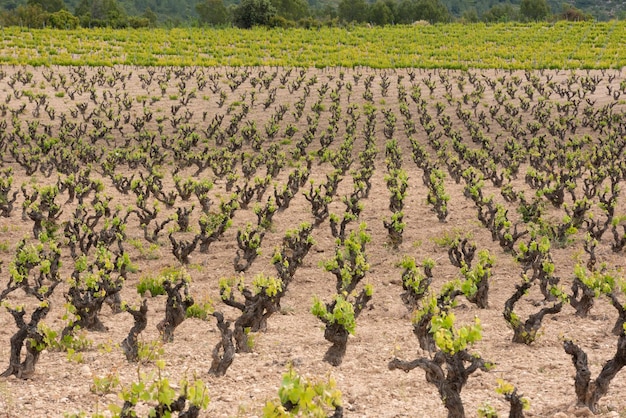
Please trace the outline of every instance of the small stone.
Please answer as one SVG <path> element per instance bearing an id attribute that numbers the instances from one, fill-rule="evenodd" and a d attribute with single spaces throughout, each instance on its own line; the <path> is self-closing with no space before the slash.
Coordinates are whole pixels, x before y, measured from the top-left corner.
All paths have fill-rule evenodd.
<path id="1" fill-rule="evenodd" d="M 88 365 L 84 365 L 80 368 L 80 372 L 82 376 L 91 376 L 91 370 L 89 366 Z"/>
<path id="2" fill-rule="evenodd" d="M 568 409 L 569 416 L 584 417 L 592 417 L 594 416 L 592 412 L 587 408 L 583 406 L 579 406 L 577 405 Z"/>

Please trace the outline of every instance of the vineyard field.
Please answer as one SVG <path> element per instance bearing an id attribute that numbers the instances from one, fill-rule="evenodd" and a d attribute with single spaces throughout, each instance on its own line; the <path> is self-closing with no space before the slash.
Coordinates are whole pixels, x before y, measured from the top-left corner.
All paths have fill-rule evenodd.
<path id="1" fill-rule="evenodd" d="M 477 68 L 530 69 L 623 68 L 625 60 L 626 24 L 622 21 L 605 22 L 568 22 L 524 24 L 457 24 L 375 27 L 321 28 L 317 30 L 256 28 L 251 30 L 190 28 L 131 30 L 93 29 L 61 30 L 34 30 L 10 27 L 1 29 L 1 63 L 42 66 L 71 65 L 109 66 L 116 65 L 169 66 L 199 65 L 204 66 L 330 67 L 409 68 L 436 68 L 459 69 Z"/>
<path id="2" fill-rule="evenodd" d="M 115 39 L 121 32 L 92 31 L 81 43 L 108 43 L 94 63 L 109 59 L 113 66 L 0 66 L 0 303 L 0 374 L 9 363 L 21 311 L 28 323 L 36 311 L 44 315 L 29 331 L 25 344 L 43 344 L 44 328 L 89 342 L 65 352 L 49 344 L 38 352 L 33 368 L 13 363 L 0 379 L 0 416 L 111 416 L 109 405 L 122 406 L 121 393 L 157 369 L 154 360 L 129 361 L 123 347 L 136 317 L 119 306 L 137 309 L 146 298 L 147 326 L 135 335 L 144 346 L 153 344 L 174 391 L 184 387 L 183 379 L 204 381 L 210 400 L 201 417 L 261 417 L 267 400 L 277 402 L 281 378 L 291 365 L 304 377 L 335 380 L 346 417 L 447 417 L 439 392 L 419 367 L 407 373 L 390 369 L 391 359 L 435 358 L 417 339 L 417 312 L 428 307 L 428 297 L 457 292 L 448 306 L 439 300 L 438 309 L 455 314 L 457 328 L 480 321 L 482 338 L 466 348 L 494 365 L 470 374 L 460 396 L 468 417 L 490 409 L 508 417 L 509 403 L 496 389 L 500 379 L 512 383 L 530 404 L 525 416 L 545 417 L 593 416 L 587 407 L 577 405 L 572 358 L 563 348 L 570 339 L 588 354 L 592 381 L 624 341 L 626 216 L 626 78 L 623 69 L 613 68 L 624 56 L 609 39 L 625 29 L 622 22 L 589 25 L 569 53 L 553 59 L 566 66 L 606 63 L 606 70 L 364 68 L 397 56 L 399 68 L 409 65 L 412 53 L 340 58 L 329 56 L 327 62 L 356 68 L 300 68 L 283 65 L 281 52 L 275 62 L 249 63 L 237 53 L 236 67 L 168 66 L 186 62 L 202 47 L 200 30 L 184 54 L 171 38 L 176 61 L 149 62 L 158 66 L 127 65 L 129 39 Z M 241 313 L 242 288 L 264 293 L 271 285 L 251 285 L 258 277 L 278 277 L 284 292 L 271 302 L 260 330 L 246 330 L 249 346 L 239 348 L 224 376 L 211 375 L 214 349 L 223 337 L 211 312 L 219 311 L 233 328 Z M 185 318 L 163 344 L 167 295 L 138 294 L 137 287 L 174 269 L 186 272 L 185 294 L 210 315 Z M 342 298 L 355 301 L 356 323 L 340 365 L 330 365 L 323 316 L 311 313 L 316 298 L 327 304 Z M 626 371 L 620 371 L 595 406 L 598 417 L 626 417 Z M 58 62 L 44 50 L 74 32 L 32 31 L 32 49 L 15 46 L 13 59 Z M 432 262 L 432 280 L 425 295 L 409 294 L 407 256 L 415 259 L 417 276 Z M 521 321 L 546 309 L 536 328 L 517 335 L 505 318 L 507 305 Z M 307 229 L 311 244 L 298 260 L 285 239 L 297 229 Z M 352 247 L 364 280 L 343 295 L 357 268 L 336 273 Z M 544 65 L 552 52 L 528 49 L 528 57 L 505 66 Z M 97 319 L 79 329 L 78 309 L 97 298 Z M 594 31 L 599 50 L 585 58 L 575 56 Z M 15 29 L 3 29 L 3 50 L 11 50 L 19 38 Z M 357 28 L 342 37 L 374 36 L 380 29 Z M 443 26 L 403 28 L 433 37 Z M 471 285 L 486 285 L 483 307 Z M 224 31 L 215 31 L 220 42 L 240 44 Z M 143 417 L 154 402 L 137 402 L 137 413 Z M 84 53 L 67 51 L 70 60 L 90 60 Z M 530 289 L 511 304 L 513 294 L 526 283 Z M 106 378 L 116 378 L 106 391 L 96 384 Z M 253 42 L 259 31 L 235 32 Z M 439 65 L 443 56 L 432 56 L 423 66 Z M 462 67 L 482 66 L 476 61 L 461 59 Z M 206 61 L 221 65 L 231 62 L 224 57 Z M 100 282 L 109 270 L 116 281 Z M 559 24 L 544 31 L 567 30 Z M 125 36 L 147 37 L 138 31 Z M 516 335 L 529 343 L 512 342 Z"/>

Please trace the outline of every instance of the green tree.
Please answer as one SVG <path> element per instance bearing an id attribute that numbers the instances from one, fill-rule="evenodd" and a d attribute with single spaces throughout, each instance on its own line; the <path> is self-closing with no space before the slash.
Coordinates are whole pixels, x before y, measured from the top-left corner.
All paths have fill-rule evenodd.
<path id="1" fill-rule="evenodd" d="M 419 20 L 425 20 L 431 23 L 444 22 L 450 21 L 451 17 L 449 12 L 445 5 L 439 0 L 401 0 L 397 7 L 396 18 L 396 23 L 400 23 L 409 24 Z"/>
<path id="2" fill-rule="evenodd" d="M 141 28 L 150 27 L 151 25 L 150 21 L 147 18 L 139 16 L 131 16 L 127 18 L 126 24 L 127 26 L 133 28 Z"/>
<path id="3" fill-rule="evenodd" d="M 536 21 L 545 20 L 549 16 L 550 12 L 550 8 L 546 0 L 522 0 L 520 4 L 520 13 L 523 18 L 528 21 Z"/>
<path id="4" fill-rule="evenodd" d="M 581 10 L 572 5 L 567 3 L 562 3 L 562 12 L 558 15 L 558 19 L 562 20 L 573 21 L 583 21 L 594 20 L 592 15 Z"/>
<path id="5" fill-rule="evenodd" d="M 411 0 L 399 0 L 396 8 L 395 19 L 396 23 L 404 24 L 408 24 L 413 22 L 416 20 L 412 17 L 415 15 L 414 6 L 415 1 Z"/>
<path id="6" fill-rule="evenodd" d="M 51 27 L 59 29 L 74 29 L 78 27 L 80 22 L 78 18 L 73 15 L 68 11 L 63 9 L 53 13 L 49 17 L 49 23 Z"/>
<path id="7" fill-rule="evenodd" d="M 309 16 L 310 12 L 308 3 L 304 0 L 271 0 L 272 5 L 273 5 L 277 12 L 277 15 L 289 20 L 295 21 Z"/>
<path id="8" fill-rule="evenodd" d="M 14 11 L 20 4 L 21 3 L 17 0 L 4 0 L 0 1 L 0 8 L 5 11 Z"/>
<path id="9" fill-rule="evenodd" d="M 338 5 L 338 15 L 340 19 L 346 22 L 366 22 L 368 15 L 368 6 L 365 0 L 341 0 Z"/>
<path id="10" fill-rule="evenodd" d="M 50 13 L 54 13 L 59 11 L 65 9 L 65 5 L 63 0 L 28 0 L 27 3 L 28 6 L 40 6 L 43 11 Z"/>
<path id="11" fill-rule="evenodd" d="M 222 0 L 206 0 L 196 5 L 196 10 L 200 18 L 201 23 L 215 26 L 229 23 L 231 20 L 230 12 Z"/>
<path id="12" fill-rule="evenodd" d="M 49 13 L 45 12 L 39 5 L 20 5 L 15 10 L 3 14 L 2 19 L 2 24 L 6 26 L 22 26 L 32 28 L 42 28 L 46 25 L 49 18 Z"/>
<path id="13" fill-rule="evenodd" d="M 444 22 L 450 21 L 451 17 L 449 12 L 446 6 L 439 0 L 417 0 L 416 4 L 417 14 L 417 20 L 425 20 L 431 23 Z"/>
<path id="14" fill-rule="evenodd" d="M 518 9 L 510 4 L 496 4 L 488 10 L 482 14 L 481 20 L 485 22 L 503 22 L 514 21 L 519 20 L 519 9 Z"/>
<path id="15" fill-rule="evenodd" d="M 370 6 L 369 11 L 369 17 L 368 21 L 376 25 L 382 26 L 392 24 L 394 23 L 394 12 L 392 8 L 390 8 L 394 6 L 388 1 L 382 0 L 378 0 Z"/>
<path id="16" fill-rule="evenodd" d="M 116 28 L 127 26 L 127 17 L 125 12 L 121 5 L 115 0 L 80 0 L 75 10 L 75 14 L 80 20 L 82 26 L 108 26 Z"/>
<path id="17" fill-rule="evenodd" d="M 333 4 L 328 2 L 325 2 L 316 7 L 312 7 L 312 12 L 316 18 L 325 20 L 332 21 L 338 18 L 338 12 L 337 8 Z"/>
<path id="18" fill-rule="evenodd" d="M 480 21 L 477 11 L 473 8 L 464 11 L 461 17 L 461 20 L 465 23 L 475 23 Z"/>
<path id="19" fill-rule="evenodd" d="M 250 28 L 254 26 L 267 26 L 272 18 L 276 15 L 276 10 L 270 1 L 271 0 L 243 0 L 234 10 L 234 18 L 233 18 L 235 25 L 241 28 Z"/>
<path id="20" fill-rule="evenodd" d="M 143 18 L 147 19 L 150 24 L 148 25 L 151 27 L 155 27 L 157 26 L 158 18 L 157 14 L 149 7 L 147 7 L 144 12 L 142 16 Z"/>

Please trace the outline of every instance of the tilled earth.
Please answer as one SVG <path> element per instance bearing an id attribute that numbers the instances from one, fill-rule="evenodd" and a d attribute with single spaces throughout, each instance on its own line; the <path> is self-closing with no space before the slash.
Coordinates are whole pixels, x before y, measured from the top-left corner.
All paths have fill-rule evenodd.
<path id="1" fill-rule="evenodd" d="M 237 275 L 233 267 L 237 230 L 257 219 L 252 207 L 266 203 L 275 185 L 286 184 L 288 175 L 300 164 L 291 153 L 307 128 L 313 105 L 319 97 L 322 108 L 318 131 L 307 151 L 313 158 L 310 179 L 318 186 L 334 168 L 317 154 L 320 136 L 328 126 L 333 93 L 338 94 L 343 118 L 331 149 L 337 150 L 344 137 L 349 106 L 362 113 L 368 100 L 377 108 L 377 154 L 370 193 L 364 200 L 359 222 L 365 222 L 372 241 L 365 248 L 370 267 L 365 280 L 374 287 L 374 297 L 357 321 L 356 333 L 350 337 L 344 362 L 335 368 L 322 360 L 329 343 L 324 340 L 323 324 L 310 312 L 314 296 L 329 302 L 335 291 L 335 278 L 319 264 L 334 256 L 335 244 L 327 219 L 312 231 L 315 242 L 281 302 L 281 311 L 269 318 L 267 331 L 253 334 L 253 353 L 237 355 L 224 377 L 209 376 L 212 350 L 221 337 L 213 320 L 188 319 L 176 329 L 173 342 L 162 345 L 166 376 L 177 389 L 182 378 L 204 380 L 211 399 L 202 417 L 260 417 L 265 402 L 276 398 L 283 374 L 292 366 L 303 376 L 315 380 L 333 378 L 342 395 L 346 417 L 443 417 L 447 415 L 436 389 L 418 368 L 409 373 L 387 369 L 393 357 L 409 360 L 430 355 L 420 349 L 411 324 L 412 315 L 402 303 L 401 256 L 435 260 L 433 293 L 445 283 L 460 277 L 459 269 L 451 265 L 443 240 L 456 236 L 469 236 L 479 249 L 488 249 L 496 260 L 490 281 L 489 307 L 481 310 L 461 297 L 454 310 L 459 326 L 480 318 L 483 339 L 468 350 L 495 364 L 491 371 L 473 373 L 461 393 L 467 416 L 478 416 L 479 409 L 494 408 L 502 416 L 508 415 L 508 403 L 495 391 L 499 378 L 510 382 L 530 401 L 527 416 L 589 416 L 587 408 L 576 406 L 573 360 L 563 351 L 563 340 L 572 339 L 588 353 L 592 379 L 615 353 L 618 338 L 610 332 L 618 315 L 606 297 L 598 297 L 589 317 L 578 318 L 569 304 L 558 314 L 545 317 L 539 338 L 531 346 L 511 343 L 512 333 L 503 318 L 503 305 L 521 281 L 521 268 L 510 254 L 503 251 L 477 219 L 474 203 L 464 195 L 464 185 L 446 177 L 445 188 L 450 197 L 446 222 L 440 222 L 428 204 L 421 170 L 412 160 L 410 141 L 403 127 L 398 96 L 418 86 L 437 127 L 437 108 L 441 107 L 474 148 L 456 110 L 458 106 L 475 114 L 485 112 L 491 128 L 484 133 L 499 146 L 511 133 L 488 115 L 498 93 L 515 87 L 516 97 L 505 102 L 518 105 L 528 81 L 524 72 L 473 71 L 485 88 L 475 109 L 462 96 L 476 89 L 468 81 L 468 73 L 442 71 L 345 69 L 307 70 L 274 68 L 156 69 L 121 67 L 102 69 L 3 67 L 0 92 L 7 96 L 3 118 L 2 167 L 12 169 L 12 191 L 54 184 L 66 175 L 44 169 L 28 174 L 11 153 L 17 124 L 24 131 L 37 120 L 36 132 L 43 135 L 47 124 L 51 138 L 58 137 L 62 119 L 86 125 L 85 142 L 92 131 L 95 118 L 111 127 L 116 123 L 105 116 L 107 108 L 120 117 L 123 129 L 111 128 L 104 138 L 92 142 L 106 154 L 131 148 L 137 135 L 132 124 L 148 111 L 154 114 L 141 130 L 155 134 L 156 143 L 174 141 L 178 133 L 169 121 L 189 111 L 185 124 L 198 130 L 202 143 L 217 148 L 214 139 L 202 135 L 215 115 L 224 115 L 223 129 L 245 103 L 250 109 L 239 125 L 254 121 L 260 133 L 280 105 L 290 107 L 279 124 L 279 134 L 263 144 L 279 143 L 286 163 L 259 201 L 235 212 L 231 228 L 204 254 L 194 251 L 187 269 L 191 276 L 190 292 L 196 300 L 208 300 L 232 322 L 239 313 L 220 302 L 218 279 Z M 117 394 L 132 383 L 156 373 L 154 363 L 129 364 L 119 346 L 134 322 L 128 313 L 113 314 L 105 305 L 100 316 L 108 331 L 79 333 L 93 342 L 92 348 L 77 355 L 44 350 L 30 379 L 0 378 L 0 417 L 55 417 L 80 413 L 109 415 L 108 405 L 124 403 Z M 134 288 L 142 277 L 155 276 L 166 267 L 179 266 L 164 230 L 156 247 L 144 240 L 137 217 L 129 216 L 124 244 L 136 269 L 122 288 L 122 299 L 135 307 L 142 301 Z M 409 187 L 404 201 L 405 227 L 402 244 L 393 249 L 382 221 L 390 219 L 383 110 L 391 110 L 397 117 L 394 137 L 398 142 Z M 244 276 L 248 284 L 257 273 L 276 275 L 270 258 L 287 231 L 312 220 L 311 206 L 302 193 L 310 189 L 306 183 L 284 211 L 277 212 L 262 244 L 262 251 Z M 21 215 L 25 196 L 19 191 L 11 215 L 0 218 L 0 255 L 3 281 L 8 281 L 9 267 L 21 238 L 33 243 L 32 222 Z M 224 179 L 207 169 L 196 175 L 194 167 L 178 167 L 172 150 L 162 150 L 168 155 L 162 168 L 164 191 L 174 191 L 174 174 L 214 181 L 211 197 L 215 204 L 230 195 Z M 575 264 L 585 258 L 582 229 L 565 246 L 552 245 L 551 254 L 563 289 L 569 292 Z M 577 76 L 599 77 L 599 86 L 586 97 L 598 109 L 613 102 L 612 112 L 623 116 L 625 104 L 606 92 L 618 90 L 624 71 L 578 71 Z M 626 417 L 626 375 L 621 371 L 611 383 L 608 394 L 600 399 L 599 416 Z M 73 264 L 63 238 L 63 224 L 72 218 L 77 202 L 65 203 L 68 194 L 61 193 L 55 201 L 63 207 L 56 234 L 63 253 L 62 280 L 69 279 Z M 119 192 L 102 170 L 103 157 L 92 165 L 90 177 L 101 180 L 113 206 L 126 209 L 135 205 L 136 196 Z M 55 289 L 45 324 L 57 331 L 66 326 L 66 283 Z M 190 232 L 174 232 L 181 240 L 193 237 L 201 208 L 194 199 L 176 201 L 173 208 L 159 203 L 158 220 L 163 221 L 180 207 L 193 208 Z M 139 338 L 144 342 L 161 340 L 155 325 L 164 318 L 165 297 L 149 298 L 149 325 Z M 624 268 L 623 252 L 612 252 L 610 230 L 598 244 L 597 259 L 618 272 Z M 11 315 L 0 310 L 0 360 L 8 364 L 11 338 L 16 329 Z M 341 214 L 345 208 L 340 199 L 355 190 L 350 170 L 346 171 L 330 206 L 330 213 Z M 536 287 L 515 308 L 523 319 L 546 303 Z M 532 72 L 543 84 L 567 87 L 573 73 L 561 71 Z M 419 121 L 414 101 L 407 99 L 417 129 L 411 136 L 426 147 L 433 162 L 439 161 Z M 487 180 L 483 191 L 509 207 L 509 217 L 524 228 L 514 202 L 504 202 L 498 189 Z M 110 394 L 93 393 L 94 378 L 118 375 L 120 383 Z M 358 121 L 351 171 L 360 168 L 358 155 L 363 149 L 363 114 Z M 525 162 L 510 185 L 530 198 L 534 192 L 523 180 L 529 166 Z M 22 304 L 29 314 L 37 302 L 16 290 L 4 301 L 12 306 Z M 257 152 L 246 143 L 234 152 L 238 186 L 244 185 L 239 154 Z M 114 172 L 129 177 L 148 173 L 144 167 L 131 168 L 121 163 Z M 311 91 L 302 118 L 293 113 L 306 88 Z M 566 212 L 546 204 L 546 217 L 558 221 Z M 553 92 L 553 119 L 566 99 Z M 582 127 L 571 137 L 608 135 Z M 36 109 L 36 95 L 45 93 L 49 110 Z M 533 120 L 531 108 L 520 113 L 521 126 Z M 289 123 L 298 129 L 292 140 L 282 135 Z M 16 152 L 35 155 L 25 139 Z M 172 108 L 188 95 L 190 100 L 174 116 Z M 616 214 L 625 213 L 624 198 L 619 196 Z M 551 141 L 559 141 L 544 128 L 539 131 Z M 260 165 L 256 176 L 264 177 L 265 167 Z M 275 87 L 275 100 L 264 108 Z M 531 106 L 542 100 L 536 91 Z M 32 73 L 33 79 L 21 81 L 25 73 Z M 238 86 L 233 82 L 250 73 Z M 116 78 L 119 74 L 128 76 L 123 82 Z M 578 101 L 581 114 L 586 102 Z M 364 87 L 371 75 L 371 89 Z M 596 201 L 591 211 L 599 214 Z M 66 78 L 66 88 L 57 85 Z M 486 80 L 497 84 L 491 90 Z M 78 110 L 87 102 L 87 112 Z"/>

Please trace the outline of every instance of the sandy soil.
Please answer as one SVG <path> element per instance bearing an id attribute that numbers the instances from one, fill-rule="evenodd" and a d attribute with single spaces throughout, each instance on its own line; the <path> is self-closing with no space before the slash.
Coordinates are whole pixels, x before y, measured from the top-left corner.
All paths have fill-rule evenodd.
<path id="1" fill-rule="evenodd" d="M 527 417 L 589 416 L 588 409 L 576 406 L 573 364 L 562 348 L 563 339 L 574 339 L 588 354 L 593 378 L 615 352 L 617 337 L 610 332 L 617 315 L 607 298 L 599 297 L 588 318 L 575 317 L 573 308 L 566 305 L 560 313 L 545 318 L 539 339 L 530 346 L 511 343 L 512 333 L 502 316 L 503 305 L 520 281 L 521 267 L 491 239 L 490 233 L 478 222 L 474 203 L 463 195 L 463 186 L 446 177 L 445 188 L 450 197 L 448 222 L 441 223 L 428 206 L 421 171 L 412 160 L 410 146 L 399 110 L 398 85 L 402 85 L 410 96 L 412 84 L 419 86 L 438 131 L 436 103 L 445 103 L 445 111 L 473 148 L 467 131 L 456 115 L 456 104 L 448 105 L 446 94 L 459 101 L 461 108 L 471 110 L 471 102 L 464 105 L 458 84 L 464 83 L 464 93 L 473 92 L 466 73 L 414 70 L 413 82 L 410 71 L 372 71 L 367 69 L 293 70 L 270 68 L 235 69 L 219 68 L 195 69 L 182 88 L 181 75 L 172 70 L 163 95 L 156 79 L 165 76 L 167 69 L 157 69 L 151 85 L 140 80 L 149 73 L 146 68 L 83 69 L 85 76 L 76 76 L 78 69 L 3 67 L 0 91 L 5 98 L 2 168 L 13 168 L 13 190 L 55 183 L 62 174 L 36 172 L 29 176 L 10 154 L 11 111 L 26 105 L 18 123 L 27 131 L 27 121 L 39 120 L 38 134 L 48 124 L 55 137 L 63 114 L 91 131 L 94 118 L 113 125 L 101 112 L 88 121 L 77 110 L 77 103 L 87 103 L 87 114 L 108 102 L 115 114 L 130 115 L 131 122 L 148 110 L 155 116 L 144 128 L 157 135 L 157 117 L 165 117 L 163 136 L 176 136 L 170 123 L 171 107 L 181 102 L 181 88 L 197 93 L 179 113 L 192 112 L 188 125 L 196 127 L 201 136 L 215 114 L 225 114 L 223 129 L 243 102 L 252 106 L 241 124 L 253 120 L 260 132 L 280 104 L 289 106 L 276 137 L 264 144 L 280 143 L 288 162 L 271 184 L 283 185 L 295 165 L 290 152 L 306 130 L 306 119 L 324 83 L 330 88 L 321 102 L 324 108 L 315 140 L 306 150 L 314 155 L 330 117 L 331 91 L 341 82 L 340 100 L 343 120 L 351 103 L 362 111 L 365 78 L 372 74 L 373 105 L 377 107 L 377 155 L 371 190 L 360 218 L 373 238 L 366 250 L 370 268 L 365 280 L 374 286 L 374 297 L 357 322 L 356 334 L 350 337 L 344 364 L 334 368 L 322 360 L 329 345 L 323 338 L 323 324 L 309 312 L 315 295 L 328 302 L 334 293 L 335 278 L 319 265 L 333 256 L 335 245 L 327 220 L 313 231 L 315 243 L 282 301 L 282 311 L 269 319 L 267 332 L 254 334 L 254 353 L 238 354 L 224 378 L 208 376 L 212 350 L 220 336 L 214 321 L 186 320 L 176 330 L 174 341 L 163 346 L 167 374 L 171 382 L 198 377 L 206 382 L 212 399 L 204 417 L 260 417 L 266 400 L 276 399 L 281 377 L 291 363 L 301 375 L 314 379 L 334 378 L 343 396 L 346 417 L 446 417 L 446 412 L 435 387 L 426 381 L 423 371 L 390 371 L 386 365 L 394 357 L 409 360 L 429 354 L 422 352 L 412 331 L 411 316 L 401 301 L 401 270 L 397 265 L 403 255 L 435 259 L 433 290 L 460 276 L 437 239 L 467 233 L 480 249 L 488 249 L 496 258 L 489 294 L 489 308 L 481 309 L 461 298 L 454 311 L 460 324 L 469 324 L 476 315 L 483 325 L 483 339 L 469 350 L 496 364 L 492 371 L 472 374 L 461 393 L 467 416 L 478 416 L 478 409 L 488 404 L 506 417 L 509 406 L 495 390 L 499 378 L 511 382 L 531 402 Z M 123 404 L 116 392 L 102 395 L 90 391 L 94 378 L 116 373 L 125 388 L 138 379 L 138 374 L 154 372 L 154 364 L 128 364 L 119 346 L 132 325 L 132 317 L 125 313 L 115 315 L 105 306 L 100 316 L 109 331 L 86 333 L 94 348 L 82 353 L 82 361 L 69 361 L 66 353 L 44 350 L 31 379 L 0 378 L 0 417 L 56 417 L 83 411 L 88 415 L 107 411 L 108 404 Z M 235 213 L 232 226 L 206 255 L 194 251 L 188 270 L 192 277 L 191 292 L 197 300 L 212 300 L 215 307 L 233 321 L 238 313 L 219 301 L 218 279 L 236 275 L 233 266 L 237 230 L 256 219 L 252 205 Z M 383 222 L 390 217 L 386 175 L 383 109 L 391 109 L 397 116 L 396 133 L 409 183 L 404 209 L 406 226 L 399 249 L 388 244 Z M 134 287 L 141 277 L 158 274 L 165 267 L 178 265 L 166 235 L 161 236 L 158 246 L 148 251 L 136 216 L 128 220 L 126 246 L 137 269 L 125 284 L 121 297 L 133 306 L 142 301 Z M 262 253 L 244 275 L 249 283 L 257 273 L 276 274 L 270 258 L 287 230 L 313 220 L 309 203 L 303 195 L 307 185 L 295 196 L 287 210 L 277 213 L 262 245 Z M 476 110 L 485 112 L 491 129 L 484 133 L 500 147 L 510 134 L 489 116 L 489 107 L 495 103 L 494 91 L 506 93 L 505 83 L 519 78 L 515 106 L 527 82 L 523 72 L 475 71 L 486 88 Z M 11 216 L 0 219 L 0 238 L 3 282 L 7 281 L 9 266 L 20 238 L 33 242 L 32 223 L 21 218 L 22 192 L 18 194 Z M 551 249 L 557 274 L 568 293 L 576 260 L 587 260 L 582 248 L 584 233 L 580 230 L 568 245 Z M 622 372 L 613 379 L 608 394 L 600 400 L 600 417 L 626 416 L 626 375 Z M 614 113 L 624 115 L 624 102 L 607 95 L 607 85 L 618 90 L 623 72 L 590 72 L 601 79 L 596 91 L 588 96 L 596 109 L 615 101 Z M 160 340 L 156 325 L 164 316 L 165 298 L 149 298 L 149 325 L 139 338 L 145 342 Z M 65 323 L 65 283 L 55 291 L 45 324 L 60 331 Z M 5 310 L 0 311 L 0 361 L 8 363 L 11 337 L 16 330 L 11 315 Z M 106 193 L 112 197 L 111 207 L 135 205 L 135 196 L 118 193 L 97 163 L 90 176 L 104 181 Z M 612 253 L 610 230 L 599 244 L 597 258 L 612 268 L 624 269 L 623 253 Z M 122 120 L 123 132 L 111 129 L 108 144 L 100 139 L 95 144 L 108 150 L 122 147 L 125 139 L 134 136 L 134 127 Z M 522 318 L 537 311 L 543 299 L 535 287 L 516 309 Z M 347 172 L 330 207 L 332 213 L 342 214 L 344 207 L 340 199 L 353 191 L 353 180 Z M 36 103 L 14 91 L 46 94 L 49 105 L 57 111 L 54 121 L 43 109 L 35 116 Z M 226 95 L 224 106 L 218 106 L 220 95 L 198 85 L 199 75 L 219 74 L 216 84 Z M 428 144 L 411 97 L 407 99 L 417 130 L 413 137 L 422 142 L 435 162 L 438 156 Z M 225 182 L 207 169 L 198 177 L 213 179 L 212 200 L 228 195 Z M 533 74 L 546 84 L 550 81 L 564 87 L 571 73 L 547 71 Z M 496 187 L 487 182 L 483 190 L 508 207 L 510 218 L 518 223 L 517 203 L 505 203 Z M 333 167 L 315 157 L 310 178 L 320 184 Z M 276 101 L 264 109 L 269 90 L 251 80 L 261 80 L 275 72 L 279 74 L 269 85 L 276 90 Z M 363 114 L 358 123 L 352 169 L 359 168 L 358 153 L 363 150 Z M 292 113 L 308 82 L 311 91 L 302 117 L 298 121 Z M 30 313 L 35 303 L 18 290 L 5 300 L 12 305 L 23 304 Z M 232 92 L 226 74 L 249 71 L 252 75 Z M 516 192 L 535 193 L 524 183 L 525 164 L 511 184 Z M 68 278 L 73 266 L 67 246 L 63 246 L 63 280 Z M 199 208 L 194 198 L 186 202 L 178 200 L 176 206 L 193 207 L 192 228 L 196 228 Z M 171 164 L 163 167 L 165 190 L 174 190 Z M 77 202 L 64 204 L 59 226 L 71 218 Z M 106 79 L 116 72 L 131 77 L 98 85 L 98 72 Z M 293 140 L 285 140 L 282 134 L 289 123 L 299 128 Z M 9 84 L 18 72 L 34 74 L 31 81 Z M 547 205 L 547 217 L 560 220 L 566 212 Z M 74 96 L 53 85 L 64 76 Z M 146 169 L 119 167 L 118 172 L 129 177 Z M 606 137 L 581 126 L 573 137 L 591 133 L 594 139 Z M 163 220 L 176 211 L 161 204 L 158 219 Z M 520 113 L 522 127 L 533 120 L 529 109 Z M 303 86 L 292 94 L 287 87 L 301 76 Z M 342 121 L 333 148 L 340 145 L 346 128 Z M 430 76 L 437 87 L 430 95 L 424 80 Z M 120 105 L 125 93 L 133 104 L 127 111 Z M 617 215 L 625 212 L 624 198 L 619 196 Z M 557 104 L 566 102 L 554 92 L 548 100 Z M 383 96 L 381 81 L 389 79 L 388 94 Z M 195 170 L 187 167 L 178 174 L 188 178 Z M 446 92 L 441 77 L 448 78 L 452 92 Z M 487 78 L 498 84 L 495 91 L 486 86 Z M 260 201 L 264 204 L 272 194 L 272 185 Z M 237 163 L 238 183 L 242 186 L 241 163 Z M 540 96 L 536 91 L 530 107 L 537 105 Z M 559 141 L 542 128 L 549 142 Z M 248 144 L 240 152 L 255 153 Z M 579 119 L 586 104 L 581 100 Z M 62 205 L 66 194 L 55 199 Z M 265 176 L 264 166 L 255 175 Z M 193 234 L 176 233 L 183 239 Z M 592 211 L 600 213 L 595 202 Z"/>

